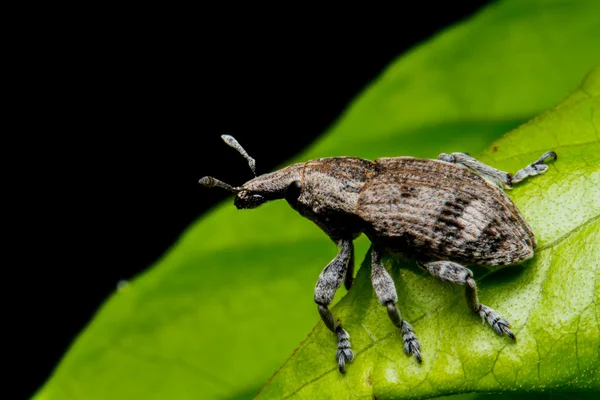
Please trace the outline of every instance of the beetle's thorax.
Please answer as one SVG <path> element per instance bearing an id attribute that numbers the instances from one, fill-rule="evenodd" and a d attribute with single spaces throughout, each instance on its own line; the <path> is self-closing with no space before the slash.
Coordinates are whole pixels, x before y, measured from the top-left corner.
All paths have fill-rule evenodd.
<path id="1" fill-rule="evenodd" d="M 363 159 L 350 157 L 334 157 L 311 160 L 305 163 L 302 172 L 302 187 L 300 195 L 297 200 L 296 208 L 299 213 L 313 221 L 327 233 L 334 240 L 342 238 L 353 237 L 360 233 L 360 219 L 355 216 L 355 209 L 361 188 L 364 184 L 375 172 L 375 164 L 371 161 Z"/>

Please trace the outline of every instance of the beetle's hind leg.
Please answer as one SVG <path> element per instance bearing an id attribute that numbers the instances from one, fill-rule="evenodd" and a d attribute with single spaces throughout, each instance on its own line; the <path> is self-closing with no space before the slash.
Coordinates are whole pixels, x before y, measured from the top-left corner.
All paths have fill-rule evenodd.
<path id="1" fill-rule="evenodd" d="M 517 183 L 528 177 L 540 174 L 545 172 L 548 168 L 548 166 L 544 164 L 545 160 L 552 158 L 556 161 L 557 159 L 557 154 L 552 151 L 548 151 L 542 155 L 539 159 L 534 162 L 526 167 L 516 172 L 512 178 L 510 183 L 512 184 Z"/>
<path id="2" fill-rule="evenodd" d="M 457 263 L 449 261 L 437 261 L 435 262 L 417 262 L 419 266 L 432 275 L 440 280 L 466 286 L 465 292 L 468 305 L 473 311 L 481 316 L 482 320 L 488 323 L 497 334 L 501 335 L 505 335 L 514 340 L 517 339 L 510 329 L 510 324 L 495 311 L 489 307 L 479 303 L 477 292 L 477 287 L 471 270 Z"/>
<path id="3" fill-rule="evenodd" d="M 352 240 L 340 240 L 340 251 L 336 257 L 327 265 L 320 275 L 315 288 L 314 300 L 317 304 L 320 315 L 328 329 L 337 335 L 338 343 L 338 349 L 336 355 L 339 370 L 342 374 L 345 373 L 345 363 L 353 360 L 354 356 L 349 339 L 349 334 L 342 327 L 340 321 L 335 321 L 332 313 L 328 308 L 334 297 L 335 293 L 342 283 L 347 273 L 354 261 L 354 250 Z"/>
<path id="4" fill-rule="evenodd" d="M 538 160 L 518 171 L 513 175 L 507 172 L 502 171 L 487 165 L 464 153 L 455 153 L 449 154 L 443 153 L 438 156 L 438 160 L 459 164 L 463 165 L 471 169 L 480 175 L 495 182 L 496 184 L 505 188 L 511 188 L 513 184 L 517 183 L 528 177 L 544 173 L 549 168 L 544 162 L 550 158 L 557 159 L 557 154 L 552 151 L 548 151 L 541 156 Z"/>
<path id="5" fill-rule="evenodd" d="M 388 315 L 394 325 L 402 330 L 404 343 L 404 352 L 408 355 L 412 354 L 420 364 L 422 361 L 420 345 L 414 333 L 411 325 L 406 321 L 402 319 L 400 312 L 396 305 L 398 299 L 395 286 L 393 280 L 385 268 L 381 260 L 381 253 L 373 246 L 371 254 L 372 260 L 372 281 L 373 287 L 380 303 L 386 307 Z"/>

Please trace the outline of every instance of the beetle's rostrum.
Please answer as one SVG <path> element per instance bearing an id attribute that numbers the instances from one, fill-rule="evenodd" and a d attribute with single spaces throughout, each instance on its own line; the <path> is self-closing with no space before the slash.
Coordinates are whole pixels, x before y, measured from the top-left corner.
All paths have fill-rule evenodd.
<path id="1" fill-rule="evenodd" d="M 342 282 L 350 290 L 354 273 L 354 239 L 364 232 L 371 242 L 371 276 L 373 288 L 379 301 L 385 308 L 393 324 L 402 331 L 405 354 L 414 356 L 418 362 L 422 361 L 421 348 L 411 325 L 403 319 L 396 304 L 398 299 L 394 282 L 381 261 L 382 254 L 387 253 L 397 257 L 414 259 L 419 267 L 438 279 L 464 286 L 468 306 L 499 334 L 516 340 L 509 323 L 494 310 L 479 302 L 473 272 L 463 265 L 499 266 L 519 264 L 533 256 L 537 243 L 534 233 L 514 204 L 501 188 L 508 189 L 525 178 L 543 173 L 549 168 L 544 162 L 550 158 L 557 159 L 557 154 L 549 150 L 534 162 L 512 175 L 489 166 L 464 153 L 440 154 L 436 160 L 408 157 L 380 158 L 372 161 L 354 157 L 335 157 L 315 159 L 291 165 L 277 171 L 257 176 L 238 188 L 211 177 L 203 177 L 199 183 L 208 187 L 220 187 L 236 194 L 234 204 L 239 209 L 251 209 L 271 200 L 285 199 L 293 209 L 319 226 L 339 247 L 339 253 L 324 269 L 317 280 L 314 297 L 321 317 L 327 328 L 337 335 L 338 347 L 336 355 L 339 371 L 344 374 L 347 363 L 354 358 L 348 333 L 328 308 Z M 254 161 L 231 135 L 222 138 L 245 157 L 254 173 Z"/>

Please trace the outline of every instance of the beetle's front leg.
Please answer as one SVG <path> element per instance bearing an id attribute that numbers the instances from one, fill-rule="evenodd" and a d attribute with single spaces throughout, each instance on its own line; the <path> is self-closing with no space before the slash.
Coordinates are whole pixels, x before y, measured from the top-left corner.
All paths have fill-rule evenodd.
<path id="1" fill-rule="evenodd" d="M 420 345 L 414 333 L 411 325 L 406 321 L 402 319 L 400 312 L 396 305 L 398 299 L 394 282 L 382 263 L 380 252 L 373 246 L 371 254 L 372 260 L 372 284 L 379 301 L 382 305 L 386 307 L 388 315 L 394 325 L 402 330 L 404 343 L 404 350 L 407 355 L 413 354 L 420 364 L 422 360 L 420 349 Z"/>
<path id="2" fill-rule="evenodd" d="M 438 156 L 438 160 L 464 165 L 484 177 L 491 180 L 500 186 L 509 189 L 513 186 L 512 185 L 521 181 L 528 177 L 544 173 L 549 167 L 543 163 L 550 158 L 557 159 L 557 154 L 552 151 L 548 151 L 531 164 L 519 170 L 513 175 L 504 171 L 499 170 L 479 161 L 467 154 L 458 152 L 450 154 L 443 153 Z"/>
<path id="3" fill-rule="evenodd" d="M 354 354 L 351 349 L 350 338 L 349 334 L 342 328 L 341 323 L 335 321 L 333 316 L 328 307 L 332 301 L 336 291 L 341 285 L 349 268 L 354 259 L 353 255 L 354 251 L 352 239 L 339 241 L 340 251 L 336 257 L 327 265 L 320 275 L 315 288 L 314 301 L 318 304 L 318 309 L 322 319 L 329 330 L 336 334 L 338 339 L 338 348 L 336 356 L 339 370 L 342 374 L 345 373 L 345 367 L 346 361 L 352 361 Z"/>
<path id="4" fill-rule="evenodd" d="M 425 263 L 418 262 L 419 266 L 432 275 L 441 280 L 465 286 L 466 290 L 465 292 L 468 304 L 472 311 L 480 315 L 483 321 L 487 322 L 498 335 L 505 335 L 514 340 L 517 339 L 510 329 L 510 324 L 494 310 L 487 306 L 480 304 L 477 294 L 477 286 L 471 270 L 457 263 L 449 261 L 437 261 Z"/>

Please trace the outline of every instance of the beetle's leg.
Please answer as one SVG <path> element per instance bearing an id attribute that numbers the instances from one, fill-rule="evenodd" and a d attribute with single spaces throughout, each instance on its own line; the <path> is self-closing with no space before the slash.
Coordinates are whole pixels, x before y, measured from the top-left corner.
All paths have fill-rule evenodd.
<path id="1" fill-rule="evenodd" d="M 347 269 L 345 274 L 344 285 L 346 289 L 346 290 L 350 290 L 351 287 L 354 281 L 354 253 L 353 249 L 352 249 L 348 263 Z"/>
<path id="2" fill-rule="evenodd" d="M 457 263 L 448 261 L 437 261 L 425 263 L 418 262 L 418 265 L 430 274 L 441 280 L 461 285 L 465 285 L 467 302 L 469 306 L 473 311 L 481 316 L 482 320 L 487 322 L 497 334 L 507 336 L 516 341 L 516 338 L 510 329 L 510 323 L 504 319 L 494 310 L 489 307 L 479 303 L 477 292 L 477 287 L 471 270 Z"/>
<path id="3" fill-rule="evenodd" d="M 349 339 L 349 335 L 342 327 L 340 321 L 335 321 L 332 313 L 328 308 L 334 297 L 336 291 L 340 287 L 349 268 L 349 264 L 353 262 L 353 256 L 354 250 L 352 240 L 341 240 L 339 244 L 341 248 L 338 254 L 325 268 L 320 275 L 315 288 L 314 301 L 318 304 L 318 309 L 322 319 L 329 330 L 336 334 L 338 339 L 338 348 L 336 356 L 338 363 L 338 368 L 341 373 L 345 373 L 345 367 L 346 361 L 351 361 L 354 357 Z"/>
<path id="4" fill-rule="evenodd" d="M 538 160 L 518 171 L 513 175 L 507 172 L 499 170 L 487 165 L 464 153 L 455 153 L 449 154 L 443 153 L 438 156 L 438 160 L 459 164 L 467 167 L 484 177 L 491 180 L 498 185 L 507 188 L 511 188 L 513 184 L 517 183 L 528 177 L 544 173 L 549 167 L 543 163 L 548 159 L 552 157 L 555 161 L 557 158 L 556 152 L 550 151 L 542 155 Z"/>
<path id="5" fill-rule="evenodd" d="M 380 303 L 386 307 L 388 315 L 394 325 L 402 330 L 404 342 L 404 350 L 407 355 L 413 354 L 420 364 L 422 360 L 419 343 L 411 325 L 406 321 L 402 319 L 400 312 L 396 305 L 398 299 L 395 286 L 393 280 L 385 268 L 381 260 L 381 253 L 373 246 L 371 254 L 372 260 L 372 271 L 371 271 L 373 287 Z"/>

